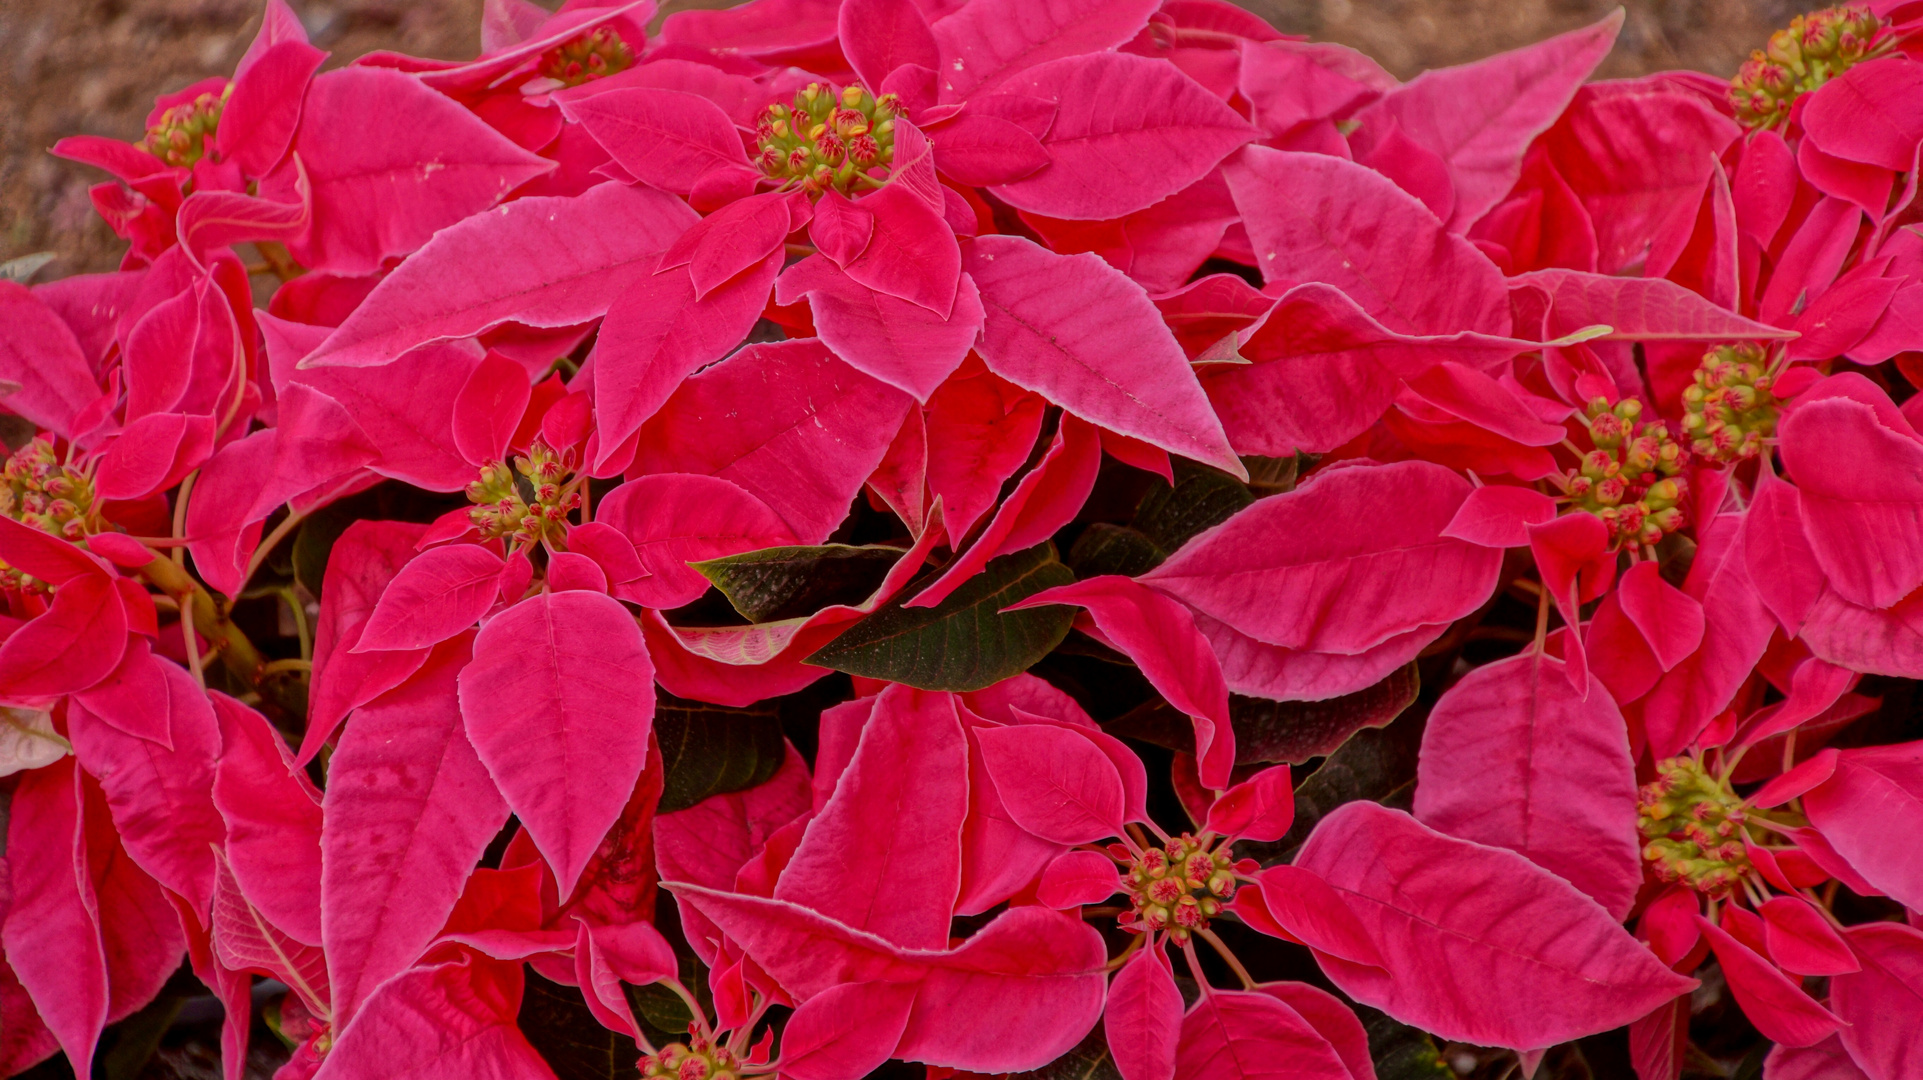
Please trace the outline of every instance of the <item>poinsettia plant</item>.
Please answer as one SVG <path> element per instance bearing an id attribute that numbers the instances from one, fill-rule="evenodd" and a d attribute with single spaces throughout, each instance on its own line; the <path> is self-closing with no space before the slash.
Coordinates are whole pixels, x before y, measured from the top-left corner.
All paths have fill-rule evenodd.
<path id="1" fill-rule="evenodd" d="M 652 0 L 489 0 L 474 61 L 375 53 L 330 69 L 283 0 L 233 72 L 159 98 L 140 142 L 71 137 L 53 152 L 104 171 L 93 204 L 129 245 L 120 271 L 1 287 L 0 405 L 20 422 L 0 489 L 1 1076 L 61 1054 L 82 1076 L 190 972 L 222 1006 L 221 1068 L 236 1080 L 265 1052 L 285 1078 L 634 1076 L 854 1080 L 896 1062 L 956 1074 L 1350 1080 L 1429 1075 L 1729 1075 L 1913 1080 L 1923 1066 L 1923 333 L 1923 2 L 1875 0 L 1799 15 L 1728 82 L 1687 72 L 1592 82 L 1623 17 L 1403 84 L 1356 51 L 1286 36 L 1223 0 L 767 0 L 656 19 Z"/>

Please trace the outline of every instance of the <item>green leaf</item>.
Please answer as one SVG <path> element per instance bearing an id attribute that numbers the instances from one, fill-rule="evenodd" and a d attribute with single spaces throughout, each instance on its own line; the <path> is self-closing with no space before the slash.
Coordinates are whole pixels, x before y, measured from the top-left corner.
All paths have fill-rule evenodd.
<path id="1" fill-rule="evenodd" d="M 1237 765 L 1271 763 L 1303 764 L 1313 758 L 1332 754 L 1360 730 L 1388 726 L 1416 699 L 1420 684 L 1418 669 L 1412 662 L 1371 687 L 1338 698 L 1312 702 L 1282 702 L 1231 694 L 1230 711 L 1236 739 Z M 1159 698 L 1143 704 L 1105 727 L 1110 733 L 1185 752 L 1193 752 L 1193 728 L 1190 719 Z"/>
<path id="2" fill-rule="evenodd" d="M 298 527 L 293 544 L 292 557 L 294 580 L 315 597 L 320 597 L 327 562 L 334 545 L 352 522 L 352 517 L 328 507 L 308 518 Z"/>
<path id="3" fill-rule="evenodd" d="M 1154 487 L 1138 506 L 1134 526 L 1162 551 L 1173 553 L 1195 535 L 1226 520 L 1256 501 L 1248 487 L 1224 472 L 1182 459 L 1174 459 L 1174 487 Z"/>
<path id="4" fill-rule="evenodd" d="M 1109 574 L 1118 574 L 1132 577 L 1145 573 L 1164 562 L 1168 555 L 1143 533 L 1131 527 L 1099 522 L 1088 526 L 1071 547 L 1066 561 L 1080 579 Z"/>
<path id="5" fill-rule="evenodd" d="M 785 755 L 783 731 L 774 703 L 766 702 L 747 708 L 731 708 L 661 695 L 657 701 L 654 729 L 663 757 L 665 784 L 657 812 L 668 813 L 689 808 L 709 796 L 743 790 L 761 784 L 774 775 Z"/>
<path id="6" fill-rule="evenodd" d="M 1417 756 L 1427 716 L 1427 708 L 1410 709 L 1385 728 L 1363 728 L 1332 753 L 1296 788 L 1294 825 L 1286 836 L 1271 845 L 1246 842 L 1238 846 L 1241 853 L 1267 866 L 1288 860 L 1322 818 L 1344 803 L 1361 800 L 1391 802 L 1411 792 L 1416 774 Z"/>
<path id="7" fill-rule="evenodd" d="M 1428 1034 L 1416 1028 L 1402 1023 L 1368 1006 L 1357 1005 L 1353 1008 L 1363 1023 L 1378 1080 L 1438 1080 L 1455 1075 L 1442 1060 L 1436 1044 Z"/>
<path id="8" fill-rule="evenodd" d="M 884 679 L 928 690 L 970 691 L 981 689 L 1028 669 L 1063 641 L 1073 621 L 1073 608 L 1057 605 L 1003 614 L 1000 610 L 1042 590 L 1071 583 L 1075 575 L 1058 561 L 1053 544 L 1046 543 L 990 561 L 986 568 L 933 608 L 903 608 L 907 596 L 898 596 L 805 659 L 810 663 L 864 677 Z"/>
<path id="9" fill-rule="evenodd" d="M 774 547 L 688 564 L 710 580 L 744 618 L 756 623 L 806 616 L 835 603 L 857 603 L 871 595 L 904 552 L 896 547 L 830 544 L 826 545 Z"/>
<path id="10" fill-rule="evenodd" d="M 520 1030 L 551 1067 L 559 1080 L 639 1080 L 639 1050 L 633 1039 L 606 1029 L 591 1013 L 579 989 L 557 984 L 528 969 L 524 997 L 517 1020 Z"/>
<path id="11" fill-rule="evenodd" d="M 671 1042 L 686 1040 L 693 1014 L 681 996 L 661 982 L 639 985 L 623 982 L 623 991 L 636 1017 L 643 1026 L 643 1033 L 658 1046 Z M 705 1012 L 712 1013 L 712 1003 L 707 984 L 707 970 L 677 933 L 672 936 L 678 963 L 678 976 L 682 984 L 703 1006 Z"/>
<path id="12" fill-rule="evenodd" d="M 1301 471 L 1311 466 L 1319 459 L 1319 455 L 1298 454 L 1287 457 L 1244 456 L 1240 459 L 1250 475 L 1248 487 L 1258 498 L 1292 491 L 1297 484 Z"/>

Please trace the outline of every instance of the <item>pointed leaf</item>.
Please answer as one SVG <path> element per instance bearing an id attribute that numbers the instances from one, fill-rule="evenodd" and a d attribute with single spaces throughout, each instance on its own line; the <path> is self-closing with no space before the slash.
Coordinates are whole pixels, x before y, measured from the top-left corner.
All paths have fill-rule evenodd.
<path id="1" fill-rule="evenodd" d="M 708 578 L 690 565 L 793 540 L 793 533 L 767 505 L 726 479 L 690 474 L 665 473 L 638 477 L 603 497 L 596 518 L 616 528 L 631 542 L 647 577 L 626 583 L 616 590 L 618 596 L 649 607 L 671 609 L 696 600 L 710 585 Z"/>
<path id="2" fill-rule="evenodd" d="M 324 1019 L 331 1015 L 331 992 L 327 979 L 325 958 L 319 948 L 301 943 L 271 922 L 243 893 L 226 859 L 216 852 L 216 880 L 210 924 L 215 958 L 222 967 L 238 972 L 257 972 L 279 980 L 291 988 L 312 1015 Z"/>
<path id="3" fill-rule="evenodd" d="M 787 759 L 779 716 L 772 707 L 763 706 L 735 709 L 698 702 L 664 698 L 658 701 L 653 728 L 661 752 L 665 781 L 658 808 L 661 815 L 689 809 L 713 796 L 753 789 L 770 781 Z"/>
<path id="4" fill-rule="evenodd" d="M 1041 838 L 1070 846 L 1120 836 L 1125 809 L 1123 781 L 1106 756 L 1086 737 L 1065 728 L 1041 725 L 1025 725 L 999 728 L 982 728 L 975 733 L 990 775 L 1003 804 L 1015 822 Z"/>
<path id="5" fill-rule="evenodd" d="M 1178 1042 L 1183 1020 L 1183 1000 L 1165 955 L 1160 948 L 1143 948 L 1118 971 L 1110 988 L 1104 1021 L 1108 1045 L 1118 1071 L 1127 1080 L 1172 1080 L 1175 1074 Z"/>
<path id="6" fill-rule="evenodd" d="M 1724 929 L 1697 915 L 1695 921 L 1716 955 L 1733 995 L 1749 1020 L 1770 1040 L 1788 1046 L 1812 1046 L 1838 1030 L 1842 1022 L 1814 1000 L 1775 966 Z"/>
<path id="7" fill-rule="evenodd" d="M 704 98 L 683 91 L 638 87 L 618 89 L 561 102 L 561 112 L 588 132 L 629 175 L 656 188 L 686 195 L 703 175 L 720 168 L 749 165 L 739 131 L 721 108 Z"/>
<path id="8" fill-rule="evenodd" d="M 1143 0 L 1045 0 L 1041 3 L 1026 3 L 1019 0 L 990 0 L 970 4 L 934 24 L 933 32 L 940 51 L 940 99 L 947 103 L 982 94 L 1004 83 L 1019 72 L 1051 60 L 1105 51 L 1127 42 L 1139 32 L 1157 5 Z"/>
<path id="9" fill-rule="evenodd" d="M 901 557 L 901 548 L 835 544 L 815 546 L 763 548 L 690 565 L 724 594 L 737 612 L 754 623 L 809 615 L 830 604 L 856 602 L 871 594 Z"/>
<path id="10" fill-rule="evenodd" d="M 1351 1074 L 1328 1040 L 1286 1003 L 1265 994 L 1234 991 L 1218 991 L 1204 996 L 1183 1020 L 1175 1070 L 1177 1080 L 1201 1080 L 1216 1077 L 1252 1080 L 1259 1078 L 1301 1077 L 1316 1080 L 1348 1080 Z"/>
<path id="11" fill-rule="evenodd" d="M 1675 283 L 1656 278 L 1629 278 L 1561 269 L 1552 269 L 1523 274 L 1509 280 L 1513 289 L 1531 285 L 1550 294 L 1550 309 L 1544 332 L 1558 338 L 1600 324 L 1611 329 L 1597 340 L 1666 341 L 1710 341 L 1734 338 L 1767 340 L 1788 338 L 1789 332 L 1741 317 L 1717 306 Z"/>
<path id="12" fill-rule="evenodd" d="M 836 355 L 857 369 L 925 401 L 965 359 L 976 340 L 984 318 L 979 292 L 971 279 L 962 278 L 947 319 L 909 301 L 867 287 L 835 267 L 825 256 L 813 256 L 791 267 L 776 283 L 776 303 L 793 304 L 806 295 L 818 334 Z"/>
<path id="13" fill-rule="evenodd" d="M 1896 1018 L 1915 1018 L 1923 1005 L 1923 933 L 1912 927 L 1889 923 L 1872 923 L 1851 928 L 1845 932 L 1863 967 L 1860 972 L 1836 976 L 1831 983 L 1831 1006 L 1846 1025 L 1839 1033 L 1845 1047 L 1864 1072 L 1879 1080 L 1891 1080 L 1904 1074 L 1923 1053 L 1923 1027 Z"/>
<path id="14" fill-rule="evenodd" d="M 1899 840 L 1923 823 L 1923 743 L 1853 749 L 1838 754 L 1831 777 L 1802 796 L 1812 825 L 1862 877 L 1904 905 L 1923 904 L 1923 865 L 1902 847 Z"/>
<path id="15" fill-rule="evenodd" d="M 404 650 L 430 647 L 469 628 L 496 603 L 504 561 L 494 553 L 477 545 L 455 544 L 429 550 L 410 561 L 388 584 L 351 651 L 358 652 Z"/>
<path id="16" fill-rule="evenodd" d="M 428 1080 L 435 1077 L 471 1076 L 505 1080 L 552 1080 L 554 1073 L 524 1037 L 515 1022 L 522 998 L 521 967 L 470 955 L 458 962 L 415 968 L 381 986 L 352 1023 L 342 1030 L 314 1080 Z"/>
<path id="17" fill-rule="evenodd" d="M 213 788 L 213 801 L 227 823 L 227 839 L 221 865 L 248 907 L 292 939 L 310 947 L 321 944 L 320 905 L 322 813 L 317 792 L 297 768 L 281 735 L 261 714 L 222 694 L 211 696 L 220 727 L 221 751 Z"/>

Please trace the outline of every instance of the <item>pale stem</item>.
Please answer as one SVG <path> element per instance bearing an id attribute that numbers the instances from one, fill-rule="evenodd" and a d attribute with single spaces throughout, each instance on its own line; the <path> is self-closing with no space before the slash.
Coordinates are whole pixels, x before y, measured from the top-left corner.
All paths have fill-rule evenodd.
<path id="1" fill-rule="evenodd" d="M 182 542 L 172 550 L 172 558 L 176 565 L 184 565 L 185 555 L 185 536 L 184 523 L 190 494 L 198 476 L 196 470 L 183 479 L 177 491 L 172 524 L 173 539 Z"/>
<path id="2" fill-rule="evenodd" d="M 1129 943 L 1121 953 L 1107 962 L 1105 970 L 1112 972 L 1120 969 L 1143 944 L 1148 938 L 1148 934 L 1132 935 Z"/>
<path id="3" fill-rule="evenodd" d="M 1194 948 L 1193 936 L 1188 940 L 1183 942 L 1181 948 L 1193 977 L 1197 983 L 1204 997 L 1212 997 L 1214 991 L 1203 972 L 1199 959 Z"/>
<path id="4" fill-rule="evenodd" d="M 262 540 L 249 560 L 239 584 L 235 591 L 236 598 L 245 590 L 247 584 L 272 551 L 275 546 L 303 521 L 306 515 L 290 510 L 286 517 Z"/>

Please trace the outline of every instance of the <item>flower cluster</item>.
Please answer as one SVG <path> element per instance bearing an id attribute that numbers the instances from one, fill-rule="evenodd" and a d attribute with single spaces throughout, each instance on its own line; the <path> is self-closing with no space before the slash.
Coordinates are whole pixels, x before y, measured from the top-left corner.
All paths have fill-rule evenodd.
<path id="1" fill-rule="evenodd" d="M 896 1060 L 944 1077 L 1113 1068 L 1125 1080 L 1269 1075 L 1368 1080 L 1391 1054 L 1414 1070 L 1587 1076 L 1574 1041 L 1621 1028 L 1640 1080 L 1707 1072 L 1910 1080 L 1923 1054 L 1923 734 L 1914 720 L 1923 655 L 1923 230 L 1919 5 L 1879 1 L 1801 16 L 1725 86 L 1695 75 L 1593 82 L 1622 17 L 1404 84 L 1355 51 L 1291 38 L 1222 0 L 762 0 L 654 19 L 650 0 L 488 1 L 481 56 L 457 63 L 376 52 L 330 71 L 284 0 L 271 0 L 237 70 L 162 97 L 141 143 L 76 135 L 53 152 L 104 172 L 92 202 L 128 246 L 119 272 L 1 286 L 0 406 L 31 429 L 0 473 L 0 1077 L 63 1053 L 79 1076 L 152 1041 L 185 964 L 222 1006 L 226 1075 L 273 1058 L 279 1079 L 481 1075 L 539 1080 L 591 1044 L 649 1080 L 857 1080 Z"/>

